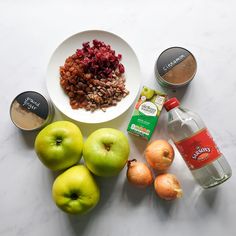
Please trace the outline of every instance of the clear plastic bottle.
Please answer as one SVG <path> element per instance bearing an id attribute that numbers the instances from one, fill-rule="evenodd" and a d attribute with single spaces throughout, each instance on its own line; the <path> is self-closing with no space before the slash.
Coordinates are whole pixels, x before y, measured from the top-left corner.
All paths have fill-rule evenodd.
<path id="1" fill-rule="evenodd" d="M 195 113 L 187 109 L 183 108 L 179 106 L 179 102 L 176 98 L 172 98 L 165 102 L 164 106 L 168 112 L 168 131 L 169 135 L 175 144 L 180 153 L 191 171 L 197 182 L 204 188 L 210 188 L 218 185 L 222 183 L 228 179 L 232 174 L 231 169 L 227 161 L 224 156 L 219 150 L 214 141 L 200 117 Z"/>

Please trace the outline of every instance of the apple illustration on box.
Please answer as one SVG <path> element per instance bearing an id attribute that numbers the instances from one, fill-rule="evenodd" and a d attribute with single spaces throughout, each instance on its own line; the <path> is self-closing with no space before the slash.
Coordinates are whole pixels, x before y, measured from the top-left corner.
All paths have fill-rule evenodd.
<path id="1" fill-rule="evenodd" d="M 152 98 L 154 94 L 154 90 L 147 88 L 149 87 L 144 86 L 141 92 L 141 96 L 145 96 L 147 100 L 148 99 L 151 99 Z"/>

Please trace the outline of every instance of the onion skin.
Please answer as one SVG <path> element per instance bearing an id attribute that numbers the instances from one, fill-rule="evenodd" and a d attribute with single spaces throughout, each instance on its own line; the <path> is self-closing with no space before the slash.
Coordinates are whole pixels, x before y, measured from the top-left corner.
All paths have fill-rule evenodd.
<path id="1" fill-rule="evenodd" d="M 182 190 L 179 182 L 175 175 L 167 173 L 165 173 L 157 176 L 154 182 L 154 187 L 156 192 L 159 197 L 165 200 L 173 200 L 182 197 L 183 192 Z"/>
<path id="2" fill-rule="evenodd" d="M 175 155 L 173 147 L 165 140 L 155 140 L 148 145 L 144 153 L 146 159 L 149 165 L 154 169 L 158 171 L 164 171 L 168 169 L 172 163 L 174 159 L 174 155 Z"/>
<path id="3" fill-rule="evenodd" d="M 127 175 L 127 178 L 130 183 L 138 187 L 142 187 L 143 188 L 149 186 L 153 183 L 153 176 L 151 171 L 145 163 L 138 161 L 135 159 L 131 160 L 130 159 L 127 163 L 127 167 L 128 167 L 126 175 Z"/>

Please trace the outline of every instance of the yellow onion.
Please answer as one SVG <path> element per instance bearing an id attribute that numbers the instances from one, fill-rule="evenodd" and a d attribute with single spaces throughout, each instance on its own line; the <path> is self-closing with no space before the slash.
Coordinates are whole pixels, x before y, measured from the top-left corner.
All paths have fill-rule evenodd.
<path id="1" fill-rule="evenodd" d="M 157 176 L 154 182 L 154 187 L 156 192 L 159 197 L 165 200 L 174 200 L 174 199 L 182 197 L 183 192 L 182 190 L 179 182 L 175 175 L 167 173 L 165 173 Z"/>
<path id="2" fill-rule="evenodd" d="M 151 170 L 148 167 L 145 163 L 138 161 L 135 159 L 127 161 L 127 165 L 128 169 L 127 170 L 127 177 L 128 181 L 136 186 L 141 187 L 146 187 L 152 184 L 153 182 L 153 178 Z"/>
<path id="3" fill-rule="evenodd" d="M 168 169 L 172 163 L 174 158 L 174 150 L 172 146 L 165 140 L 155 140 L 148 145 L 144 153 L 146 159 L 149 165 L 154 169 L 158 171 L 164 171 Z"/>

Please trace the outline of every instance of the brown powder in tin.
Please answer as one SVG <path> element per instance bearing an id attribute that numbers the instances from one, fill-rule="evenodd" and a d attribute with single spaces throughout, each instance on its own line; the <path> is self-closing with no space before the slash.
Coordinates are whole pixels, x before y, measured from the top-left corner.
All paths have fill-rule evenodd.
<path id="1" fill-rule="evenodd" d="M 162 77 L 164 80 L 170 83 L 177 84 L 182 84 L 192 79 L 196 71 L 196 62 L 193 56 L 191 55 L 189 55 L 181 62 L 175 66 L 164 75 Z"/>
<path id="2" fill-rule="evenodd" d="M 39 128 L 45 121 L 45 120 L 28 110 L 24 108 L 15 100 L 12 104 L 10 114 L 11 112 L 11 118 L 14 123 L 20 128 L 24 130 L 31 130 Z"/>

